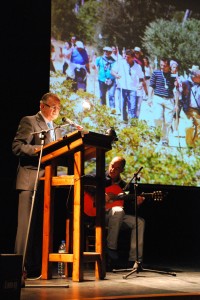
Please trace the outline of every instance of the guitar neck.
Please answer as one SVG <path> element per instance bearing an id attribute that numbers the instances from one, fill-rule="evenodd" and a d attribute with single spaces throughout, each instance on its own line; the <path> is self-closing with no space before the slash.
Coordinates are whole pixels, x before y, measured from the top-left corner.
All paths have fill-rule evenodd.
<path id="1" fill-rule="evenodd" d="M 139 195 L 145 197 L 153 197 L 153 194 L 155 193 L 147 193 L 143 192 Z"/>
<path id="2" fill-rule="evenodd" d="M 139 195 L 144 197 L 147 198 L 151 198 L 155 201 L 162 201 L 163 198 L 162 191 L 155 191 L 151 193 L 144 193 L 144 192 L 141 194 Z"/>

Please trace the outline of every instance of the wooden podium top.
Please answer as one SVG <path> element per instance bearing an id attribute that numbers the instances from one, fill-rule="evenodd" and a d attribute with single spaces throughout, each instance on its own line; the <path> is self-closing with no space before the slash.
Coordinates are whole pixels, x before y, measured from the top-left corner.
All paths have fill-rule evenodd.
<path id="1" fill-rule="evenodd" d="M 84 150 L 84 155 L 86 160 L 91 158 L 96 157 L 96 149 L 99 148 L 103 149 L 106 151 L 112 150 L 112 145 L 113 137 L 108 135 L 101 134 L 89 131 L 90 132 L 76 131 L 73 132 L 68 134 L 56 141 L 52 142 L 49 144 L 44 146 L 42 156 L 41 162 L 43 163 L 56 158 L 60 156 L 72 153 L 77 151 Z"/>

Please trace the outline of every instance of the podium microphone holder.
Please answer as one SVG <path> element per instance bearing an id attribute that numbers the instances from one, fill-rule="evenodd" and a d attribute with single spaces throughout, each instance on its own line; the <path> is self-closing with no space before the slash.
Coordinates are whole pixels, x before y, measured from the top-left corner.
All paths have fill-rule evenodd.
<path id="1" fill-rule="evenodd" d="M 170 272 L 166 271 L 149 269 L 143 268 L 141 263 L 138 258 L 138 210 L 137 197 L 137 193 L 138 181 L 140 181 L 139 173 L 140 173 L 143 168 L 144 167 L 140 167 L 140 169 L 135 173 L 134 174 L 130 181 L 127 183 L 123 190 L 126 191 L 126 190 L 134 179 L 134 187 L 135 207 L 135 216 L 136 236 L 136 260 L 132 268 L 130 269 L 114 269 L 111 271 L 115 273 L 120 272 L 128 272 L 127 274 L 122 276 L 123 279 L 127 279 L 128 277 L 134 273 L 138 273 L 137 274 L 142 271 L 148 272 L 152 272 L 156 273 L 169 275 L 176 276 L 176 273 L 174 272 Z"/>

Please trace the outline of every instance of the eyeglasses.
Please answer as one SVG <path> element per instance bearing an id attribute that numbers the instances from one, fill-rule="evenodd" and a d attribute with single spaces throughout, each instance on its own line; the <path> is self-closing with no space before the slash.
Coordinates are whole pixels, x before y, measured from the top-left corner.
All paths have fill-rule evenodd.
<path id="1" fill-rule="evenodd" d="M 51 106 L 46 103 L 43 102 L 43 104 L 50 108 L 50 109 L 55 110 L 59 110 L 60 112 L 61 108 L 60 106 Z"/>

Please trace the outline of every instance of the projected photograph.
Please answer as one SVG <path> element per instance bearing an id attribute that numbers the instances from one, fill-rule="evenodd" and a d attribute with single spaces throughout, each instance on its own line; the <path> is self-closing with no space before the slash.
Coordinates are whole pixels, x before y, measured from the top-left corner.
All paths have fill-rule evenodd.
<path id="1" fill-rule="evenodd" d="M 125 180 L 130 180 L 135 172 L 142 167 L 140 179 L 140 184 L 148 184 L 195 187 L 200 187 L 200 62 L 199 58 L 200 14 L 199 10 L 192 7 L 182 6 L 184 1 L 118 0 L 109 1 L 105 0 L 85 0 L 79 1 L 67 0 L 51 0 L 51 42 L 50 65 L 50 91 L 57 93 L 61 99 L 62 107 L 58 123 L 62 124 L 67 120 L 70 125 L 65 127 L 66 133 L 76 130 L 76 124 L 82 125 L 85 132 L 90 131 L 103 134 L 114 133 L 112 149 L 106 153 L 106 163 L 110 161 L 113 156 L 125 156 L 127 163 L 126 168 L 123 174 Z M 92 172 L 95 165 L 90 161 L 86 167 L 86 172 Z"/>

